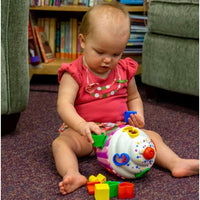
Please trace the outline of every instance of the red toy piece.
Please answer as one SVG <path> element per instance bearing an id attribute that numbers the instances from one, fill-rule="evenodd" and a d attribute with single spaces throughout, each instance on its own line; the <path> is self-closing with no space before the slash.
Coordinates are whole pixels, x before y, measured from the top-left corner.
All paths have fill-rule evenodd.
<path id="1" fill-rule="evenodd" d="M 134 184 L 126 182 L 122 182 L 124 183 L 120 183 L 118 186 L 118 198 L 121 199 L 126 199 L 133 198 L 134 194 Z"/>
<path id="2" fill-rule="evenodd" d="M 95 184 L 100 184 L 100 182 L 98 181 L 94 182 L 88 182 L 87 184 L 87 188 L 89 195 L 94 195 L 95 189 Z"/>

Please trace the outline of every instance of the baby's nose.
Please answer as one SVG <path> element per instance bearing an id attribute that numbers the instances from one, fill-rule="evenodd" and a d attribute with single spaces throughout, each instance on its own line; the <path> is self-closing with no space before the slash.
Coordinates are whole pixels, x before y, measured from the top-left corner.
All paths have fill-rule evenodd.
<path id="1" fill-rule="evenodd" d="M 152 159 L 154 157 L 155 153 L 154 149 L 152 147 L 149 147 L 145 148 L 145 149 L 143 153 L 143 157 L 148 160 Z"/>
<path id="2" fill-rule="evenodd" d="M 111 62 L 111 57 L 105 57 L 103 61 L 103 62 L 107 64 Z"/>

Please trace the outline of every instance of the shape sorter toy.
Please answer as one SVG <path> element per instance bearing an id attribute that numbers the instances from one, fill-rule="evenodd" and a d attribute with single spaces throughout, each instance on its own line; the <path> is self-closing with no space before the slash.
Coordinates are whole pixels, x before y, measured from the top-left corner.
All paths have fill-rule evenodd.
<path id="1" fill-rule="evenodd" d="M 128 125 L 122 125 L 106 136 L 104 132 L 100 135 L 92 134 L 94 142 L 93 146 L 97 147 L 96 152 L 97 158 L 101 165 L 105 167 L 109 171 L 113 173 L 122 178 L 126 178 L 130 179 L 139 178 L 143 176 L 147 173 L 152 166 L 155 160 L 156 154 L 156 150 L 155 146 L 153 142 L 142 130 L 132 126 Z"/>

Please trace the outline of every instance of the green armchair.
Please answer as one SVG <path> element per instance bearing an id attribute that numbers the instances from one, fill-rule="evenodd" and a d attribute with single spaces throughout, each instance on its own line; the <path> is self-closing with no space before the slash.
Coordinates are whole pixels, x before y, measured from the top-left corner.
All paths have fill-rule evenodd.
<path id="1" fill-rule="evenodd" d="M 14 130 L 18 121 L 21 111 L 25 110 L 28 102 L 29 94 L 29 77 L 28 54 L 28 23 L 29 5 L 29 1 L 25 0 L 7 0 L 1 2 L 1 117 L 2 133 L 10 132 Z"/>
<path id="2" fill-rule="evenodd" d="M 151 0 L 151 2 L 148 13 L 148 27 L 149 31 L 145 36 L 142 58 L 142 82 L 149 86 L 153 86 L 155 88 L 159 88 L 170 91 L 195 96 L 199 96 L 199 0 Z"/>

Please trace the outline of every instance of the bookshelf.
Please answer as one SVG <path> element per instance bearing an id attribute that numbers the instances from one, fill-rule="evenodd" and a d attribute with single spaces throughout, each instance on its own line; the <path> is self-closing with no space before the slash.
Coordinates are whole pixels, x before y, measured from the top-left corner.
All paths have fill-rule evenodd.
<path id="1" fill-rule="evenodd" d="M 66 6 L 59 6 L 61 7 L 55 6 L 30 6 L 29 9 L 31 11 L 57 11 L 64 12 L 62 11 L 75 12 L 84 12 L 88 11 L 89 7 L 85 6 L 68 5 Z M 145 7 L 143 6 L 126 6 L 129 12 L 142 12 L 147 11 Z"/>
<path id="2" fill-rule="evenodd" d="M 59 6 L 61 7 L 55 6 L 31 6 L 29 7 L 29 11 L 37 17 L 44 16 L 44 15 L 51 16 L 53 15 L 55 17 L 68 13 L 71 17 L 71 15 L 76 16 L 83 16 L 83 14 L 90 8 L 86 6 L 66 5 L 68 6 Z M 33 75 L 57 75 L 58 71 L 58 70 L 63 62 L 68 63 L 72 62 L 73 60 L 74 59 L 64 58 L 59 58 L 61 59 L 56 59 L 55 61 L 47 63 L 40 63 L 40 67 L 34 67 L 34 66 L 29 68 L 29 78 L 31 79 Z M 147 11 L 146 7 L 142 6 L 126 6 L 129 12 L 145 12 Z M 142 70 L 141 59 L 141 55 L 137 56 L 136 57 L 139 64 L 138 69 L 136 75 L 141 74 Z M 135 55 L 134 58 L 135 60 Z"/>

